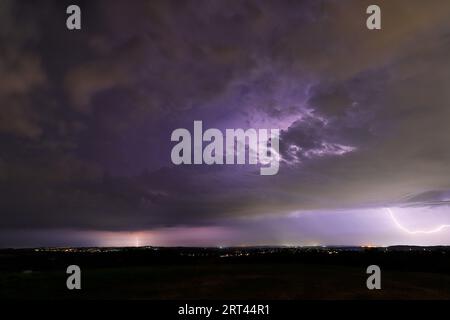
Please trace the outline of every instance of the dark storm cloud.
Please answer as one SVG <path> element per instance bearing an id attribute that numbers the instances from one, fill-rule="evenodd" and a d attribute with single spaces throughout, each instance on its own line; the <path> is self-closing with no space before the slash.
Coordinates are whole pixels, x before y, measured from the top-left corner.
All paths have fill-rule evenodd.
<path id="1" fill-rule="evenodd" d="M 30 100 L 30 93 L 35 89 L 43 86 L 46 82 L 46 77 L 39 58 L 36 54 L 25 49 L 26 44 L 36 40 L 36 33 L 34 29 L 34 23 L 26 20 L 19 22 L 23 25 L 17 29 L 14 10 L 15 4 L 11 1 L 3 1 L 0 7 L 0 37 L 3 49 L 0 52 L 0 99 L 2 106 L 2 116 L 0 119 L 0 132 L 5 132 L 14 135 L 34 139 L 38 137 L 42 132 L 38 122 L 38 116 L 33 109 L 32 103 Z"/>
<path id="2" fill-rule="evenodd" d="M 2 1 L 0 8 L 1 34 L 0 67 L 0 142 L 0 176 L 2 228 L 62 228 L 108 230 L 135 230 L 166 226 L 216 224 L 222 219 L 285 214 L 293 211 L 376 206 L 401 202 L 429 190 L 449 190 L 450 162 L 449 96 L 450 72 L 447 67 L 450 50 L 448 20 L 450 5 L 432 0 L 425 6 L 419 1 L 383 1 L 383 31 L 369 33 L 365 27 L 365 9 L 370 2 L 358 1 L 242 1 L 230 4 L 224 1 L 133 1 L 95 1 L 83 2 L 83 31 L 68 32 L 64 26 L 65 5 L 55 1 L 41 3 Z M 170 165 L 170 132 L 177 127 L 189 127 L 199 118 L 212 127 L 280 127 L 283 162 L 278 175 L 264 178 L 248 167 L 175 167 Z"/>
<path id="3" fill-rule="evenodd" d="M 327 116 L 331 116 L 342 115 L 351 107 L 354 102 L 350 96 L 346 88 L 332 85 L 323 84 L 317 89 L 317 93 L 313 95 L 308 102 L 312 106 L 319 106 L 319 110 Z"/>

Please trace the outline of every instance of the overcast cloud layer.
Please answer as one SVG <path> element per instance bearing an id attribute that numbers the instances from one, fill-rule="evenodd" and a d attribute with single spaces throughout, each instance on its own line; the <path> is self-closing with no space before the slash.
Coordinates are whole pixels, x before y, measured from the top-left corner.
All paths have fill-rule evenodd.
<path id="1" fill-rule="evenodd" d="M 368 1 L 103 1 L 81 1 L 83 30 L 72 32 L 65 28 L 67 1 L 1 1 L 0 5 L 0 228 L 13 234 L 17 230 L 53 230 L 58 238 L 57 230 L 114 231 L 132 231 L 179 227 L 222 227 L 249 231 L 248 241 L 271 242 L 272 238 L 256 240 L 255 235 L 268 228 L 257 224 L 265 217 L 279 221 L 294 213 L 363 210 L 393 206 L 438 207 L 446 212 L 450 193 L 450 67 L 450 1 L 377 1 L 382 9 L 382 31 L 369 31 L 365 26 Z M 260 176 L 257 168 L 246 166 L 174 166 L 170 160 L 170 133 L 180 126 L 192 130 L 193 120 L 202 120 L 205 128 L 280 128 L 281 167 L 277 176 Z M 298 226 L 299 232 L 308 232 L 308 226 Z M 0 241 L 10 244 L 4 235 Z"/>

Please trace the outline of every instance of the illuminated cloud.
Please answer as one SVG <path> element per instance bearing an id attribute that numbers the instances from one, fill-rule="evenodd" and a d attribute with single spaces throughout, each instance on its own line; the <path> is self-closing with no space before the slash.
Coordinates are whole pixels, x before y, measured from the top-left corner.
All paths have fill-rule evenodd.
<path id="1" fill-rule="evenodd" d="M 407 1 L 381 1 L 383 16 L 383 32 L 369 33 L 365 27 L 365 1 L 247 1 L 230 4 L 223 1 L 187 1 L 181 7 L 178 1 L 134 1 L 132 6 L 122 1 L 88 1 L 81 10 L 89 12 L 82 32 L 70 33 L 61 25 L 61 12 L 65 12 L 64 4 L 55 0 L 43 3 L 6 1 L 0 3 L 0 40 L 6 49 L 0 52 L 0 180 L 1 244 L 28 243 L 26 232 L 21 239 L 13 235 L 16 230 L 28 230 L 29 239 L 36 239 L 39 231 L 45 230 L 48 243 L 95 243 L 84 232 L 121 234 L 158 231 L 159 238 L 168 233 L 167 243 L 189 243 L 168 230 L 197 230 L 205 244 L 235 236 L 237 243 L 385 243 L 403 242 L 450 243 L 450 239 L 443 233 L 410 237 L 401 232 L 382 208 L 435 207 L 442 215 L 447 211 L 450 169 L 449 124 L 450 81 L 448 27 L 450 4 L 439 1 Z M 279 128 L 281 165 L 277 176 L 261 178 L 256 169 L 247 166 L 211 167 L 206 166 L 176 167 L 170 161 L 170 134 L 176 128 L 190 127 L 194 120 L 202 120 L 205 126 L 217 128 Z M 292 212 L 309 213 L 304 224 L 285 223 Z M 433 221 L 432 227 L 447 223 L 442 217 Z M 360 228 L 353 233 L 346 227 L 354 222 Z M 425 225 L 413 228 L 407 230 L 425 230 Z"/>

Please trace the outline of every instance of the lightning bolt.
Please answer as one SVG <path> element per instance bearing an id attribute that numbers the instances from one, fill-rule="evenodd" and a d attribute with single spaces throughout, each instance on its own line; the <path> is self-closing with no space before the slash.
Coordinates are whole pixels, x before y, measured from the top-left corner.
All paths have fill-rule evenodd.
<path id="1" fill-rule="evenodd" d="M 433 229 L 427 230 L 418 230 L 412 231 L 405 227 L 399 222 L 390 208 L 385 208 L 389 215 L 392 220 L 398 228 L 407 233 L 412 234 L 430 234 L 439 232 L 446 228 L 450 228 L 450 225 L 441 225 Z"/>

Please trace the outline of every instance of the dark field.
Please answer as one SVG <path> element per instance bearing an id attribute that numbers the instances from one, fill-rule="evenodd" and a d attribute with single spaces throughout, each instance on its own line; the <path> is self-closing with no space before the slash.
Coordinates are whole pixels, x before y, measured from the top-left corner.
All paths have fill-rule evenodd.
<path id="1" fill-rule="evenodd" d="M 27 299 L 260 299 L 450 299 L 450 251 L 446 248 L 400 248 L 388 249 L 334 248 L 244 248 L 217 249 L 185 248 L 159 248 L 87 249 L 0 250 L 0 298 Z M 380 265 L 382 272 L 382 290 L 368 290 L 366 286 L 366 267 L 372 264 Z M 66 287 L 66 267 L 71 264 L 79 265 L 82 271 L 82 289 L 69 291 Z"/>

